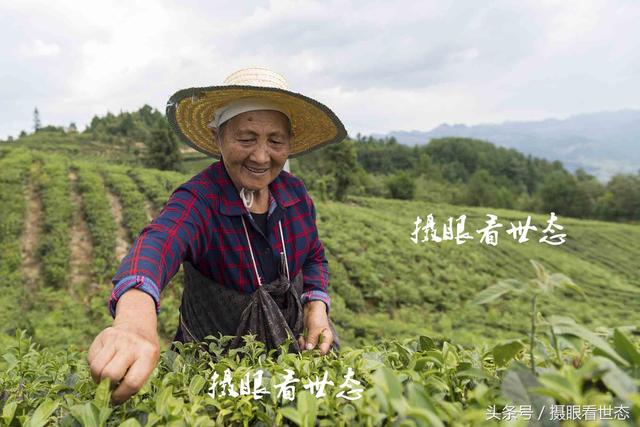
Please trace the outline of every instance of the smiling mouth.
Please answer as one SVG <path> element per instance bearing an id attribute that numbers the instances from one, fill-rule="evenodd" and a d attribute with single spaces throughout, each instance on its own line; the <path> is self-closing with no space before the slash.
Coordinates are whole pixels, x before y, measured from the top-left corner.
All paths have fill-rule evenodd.
<path id="1" fill-rule="evenodd" d="M 244 167 L 250 171 L 251 172 L 257 174 L 261 174 L 266 172 L 270 169 L 268 168 L 253 168 L 245 165 Z"/>

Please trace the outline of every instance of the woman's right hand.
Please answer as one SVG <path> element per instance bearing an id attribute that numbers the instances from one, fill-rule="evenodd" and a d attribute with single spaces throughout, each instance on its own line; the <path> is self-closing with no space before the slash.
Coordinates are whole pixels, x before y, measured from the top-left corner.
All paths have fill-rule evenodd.
<path id="1" fill-rule="evenodd" d="M 116 317 L 112 326 L 105 329 L 98 334 L 91 345 L 87 357 L 92 377 L 97 383 L 106 378 L 116 387 L 111 396 L 113 404 L 120 404 L 128 399 L 142 388 L 150 376 L 159 359 L 160 353 L 159 339 L 157 332 L 157 320 L 154 303 L 150 296 L 139 290 L 133 289 L 126 292 L 119 300 L 116 309 Z"/>

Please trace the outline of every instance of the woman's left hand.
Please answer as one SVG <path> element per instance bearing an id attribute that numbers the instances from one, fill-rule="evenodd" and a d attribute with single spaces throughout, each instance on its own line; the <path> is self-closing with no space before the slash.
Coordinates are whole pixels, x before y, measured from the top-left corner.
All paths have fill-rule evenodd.
<path id="1" fill-rule="evenodd" d="M 333 341 L 333 335 L 329 326 L 329 320 L 326 310 L 326 306 L 324 302 L 318 300 L 309 302 L 304 305 L 304 327 L 307 332 L 307 339 L 305 340 L 304 336 L 299 336 L 298 343 L 301 350 L 312 350 L 320 343 L 318 347 L 322 356 L 327 354 Z"/>

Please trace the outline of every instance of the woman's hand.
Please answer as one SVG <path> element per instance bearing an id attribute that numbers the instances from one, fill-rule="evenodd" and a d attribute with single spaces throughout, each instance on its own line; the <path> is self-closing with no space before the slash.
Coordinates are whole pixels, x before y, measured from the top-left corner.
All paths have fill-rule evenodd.
<path id="1" fill-rule="evenodd" d="M 112 326 L 105 329 L 95 338 L 89 350 L 87 358 L 90 367 L 92 378 L 98 383 L 107 377 L 116 388 L 112 394 L 112 403 L 119 404 L 124 402 L 143 387 L 159 360 L 160 352 L 155 306 L 151 297 L 140 291 L 135 289 L 126 292 L 118 302 L 116 309 L 116 317 Z"/>
<path id="2" fill-rule="evenodd" d="M 319 348 L 321 355 L 327 354 L 333 341 L 333 335 L 329 326 L 329 321 L 325 303 L 321 301 L 310 301 L 304 305 L 304 328 L 307 333 L 307 339 L 305 340 L 304 336 L 299 337 L 298 342 L 301 350 L 313 350 L 320 341 Z"/>

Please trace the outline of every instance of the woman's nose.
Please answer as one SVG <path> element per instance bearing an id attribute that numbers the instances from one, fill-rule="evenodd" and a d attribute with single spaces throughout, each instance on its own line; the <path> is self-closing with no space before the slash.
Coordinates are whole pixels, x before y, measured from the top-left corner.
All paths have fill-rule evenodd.
<path id="1" fill-rule="evenodd" d="M 264 164 L 269 162 L 270 156 L 267 141 L 258 141 L 252 153 L 253 161 L 259 164 Z"/>

